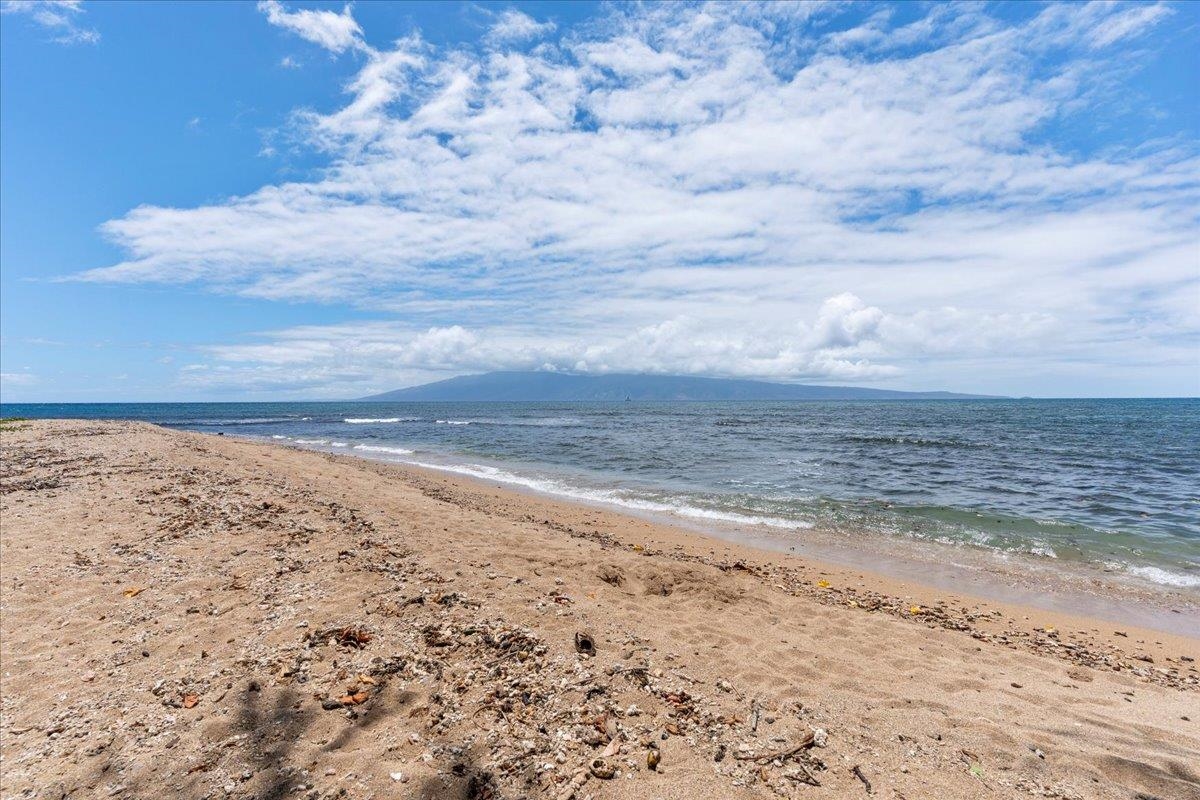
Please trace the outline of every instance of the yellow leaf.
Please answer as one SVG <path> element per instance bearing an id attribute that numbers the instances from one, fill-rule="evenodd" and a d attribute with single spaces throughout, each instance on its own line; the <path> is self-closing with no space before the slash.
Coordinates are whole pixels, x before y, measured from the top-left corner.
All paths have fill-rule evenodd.
<path id="1" fill-rule="evenodd" d="M 910 607 L 909 612 L 911 614 L 918 614 L 922 613 L 922 607 L 915 605 Z"/>
<path id="2" fill-rule="evenodd" d="M 831 584 L 827 580 L 823 579 L 817 581 L 817 586 L 821 588 L 829 588 Z"/>
<path id="3" fill-rule="evenodd" d="M 127 589 L 123 593 L 126 598 L 131 598 L 135 597 L 144 591 L 144 588 L 140 587 Z"/>

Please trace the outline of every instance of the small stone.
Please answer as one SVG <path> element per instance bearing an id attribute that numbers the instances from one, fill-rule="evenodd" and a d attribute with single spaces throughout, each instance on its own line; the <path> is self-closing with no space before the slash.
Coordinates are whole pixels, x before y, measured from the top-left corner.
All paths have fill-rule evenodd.
<path id="1" fill-rule="evenodd" d="M 402 772 L 391 772 L 390 777 L 393 781 L 401 783 L 406 783 L 409 777 Z"/>

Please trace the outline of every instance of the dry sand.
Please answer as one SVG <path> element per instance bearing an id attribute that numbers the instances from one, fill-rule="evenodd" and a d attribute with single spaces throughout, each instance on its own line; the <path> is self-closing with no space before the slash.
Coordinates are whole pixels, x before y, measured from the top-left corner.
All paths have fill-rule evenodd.
<path id="1" fill-rule="evenodd" d="M 949 594 L 861 572 L 747 548 L 604 511 L 546 500 L 418 470 L 132 423 L 53 421 L 7 426 L 1 435 L 0 786 L 3 797 L 594 798 L 790 797 L 973 798 L 981 797 L 1200 798 L 1200 640 Z M 577 653 L 578 632 L 594 636 L 595 655 Z"/>

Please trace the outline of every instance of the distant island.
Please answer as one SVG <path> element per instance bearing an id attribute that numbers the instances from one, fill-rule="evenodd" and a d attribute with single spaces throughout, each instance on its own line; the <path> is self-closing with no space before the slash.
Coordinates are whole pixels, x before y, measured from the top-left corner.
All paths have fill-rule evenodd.
<path id="1" fill-rule="evenodd" d="M 765 401 L 814 400 L 997 399 L 993 396 L 954 393 L 942 391 L 914 392 L 843 386 L 828 386 L 778 383 L 750 380 L 631 374 L 583 375 L 533 371 L 500 371 L 477 375 L 463 376 L 359 398 L 363 402 L 438 401 Z"/>

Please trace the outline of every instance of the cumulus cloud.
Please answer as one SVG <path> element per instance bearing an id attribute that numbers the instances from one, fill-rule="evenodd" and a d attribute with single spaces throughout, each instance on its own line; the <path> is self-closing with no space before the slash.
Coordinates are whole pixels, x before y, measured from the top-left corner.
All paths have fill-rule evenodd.
<path id="1" fill-rule="evenodd" d="M 226 369 L 264 376 L 302 363 L 311 378 L 353 363 L 359 381 L 393 358 L 415 372 L 509 367 L 684 372 L 800 379 L 872 380 L 894 377 L 924 358 L 975 360 L 1030 352 L 1071 363 L 1118 356 L 1129 341 L 1167 361 L 1180 358 L 1179 340 L 1197 333 L 1196 211 L 1200 192 L 1200 158 L 1191 144 L 1136 142 L 1084 153 L 1047 133 L 1068 114 L 1088 112 L 1094 82 L 1129 69 L 1114 47 L 1162 21 L 1160 6 L 1053 5 L 1018 23 L 989 16 L 984 6 L 933 7 L 901 26 L 886 11 L 853 25 L 840 22 L 841 4 L 671 4 L 611 7 L 603 20 L 529 47 L 529 38 L 552 32 L 516 11 L 503 13 L 479 47 L 437 48 L 413 32 L 379 51 L 368 46 L 350 11 L 297 11 L 265 1 L 267 19 L 337 53 L 355 50 L 363 60 L 340 108 L 297 113 L 293 133 L 329 159 L 321 174 L 197 208 L 138 207 L 102 228 L 128 255 L 123 262 L 79 275 L 92 281 L 181 283 L 261 299 L 343 303 L 391 317 L 374 328 L 295 329 L 210 352 Z"/>
<path id="2" fill-rule="evenodd" d="M 867 382 L 894 377 L 901 371 L 887 359 L 952 354 L 957 358 L 983 358 L 1000 346 L 1010 355 L 1033 355 L 1057 333 L 1055 320 L 1034 314 L 978 315 L 950 307 L 910 314 L 886 312 L 847 292 L 822 301 L 811 319 L 795 319 L 754 326 L 720 327 L 694 317 L 681 317 L 624 332 L 598 335 L 592 331 L 552 338 L 512 325 L 475 331 L 459 325 L 414 329 L 396 321 L 298 327 L 261 334 L 254 343 L 212 346 L 205 349 L 220 368 L 195 366 L 188 375 L 188 384 L 205 388 L 291 384 L 302 374 L 311 383 L 306 390 L 324 386 L 331 396 L 352 396 L 452 374 L 493 370 L 550 370 L 596 374 L 617 373 L 685 374 L 793 380 Z"/>
<path id="3" fill-rule="evenodd" d="M 94 44 L 99 42 L 101 37 L 98 31 L 80 25 L 81 16 L 84 12 L 82 0 L 4 0 L 0 5 L 0 13 L 27 16 L 43 28 L 52 33 L 54 41 L 63 44 Z"/>

